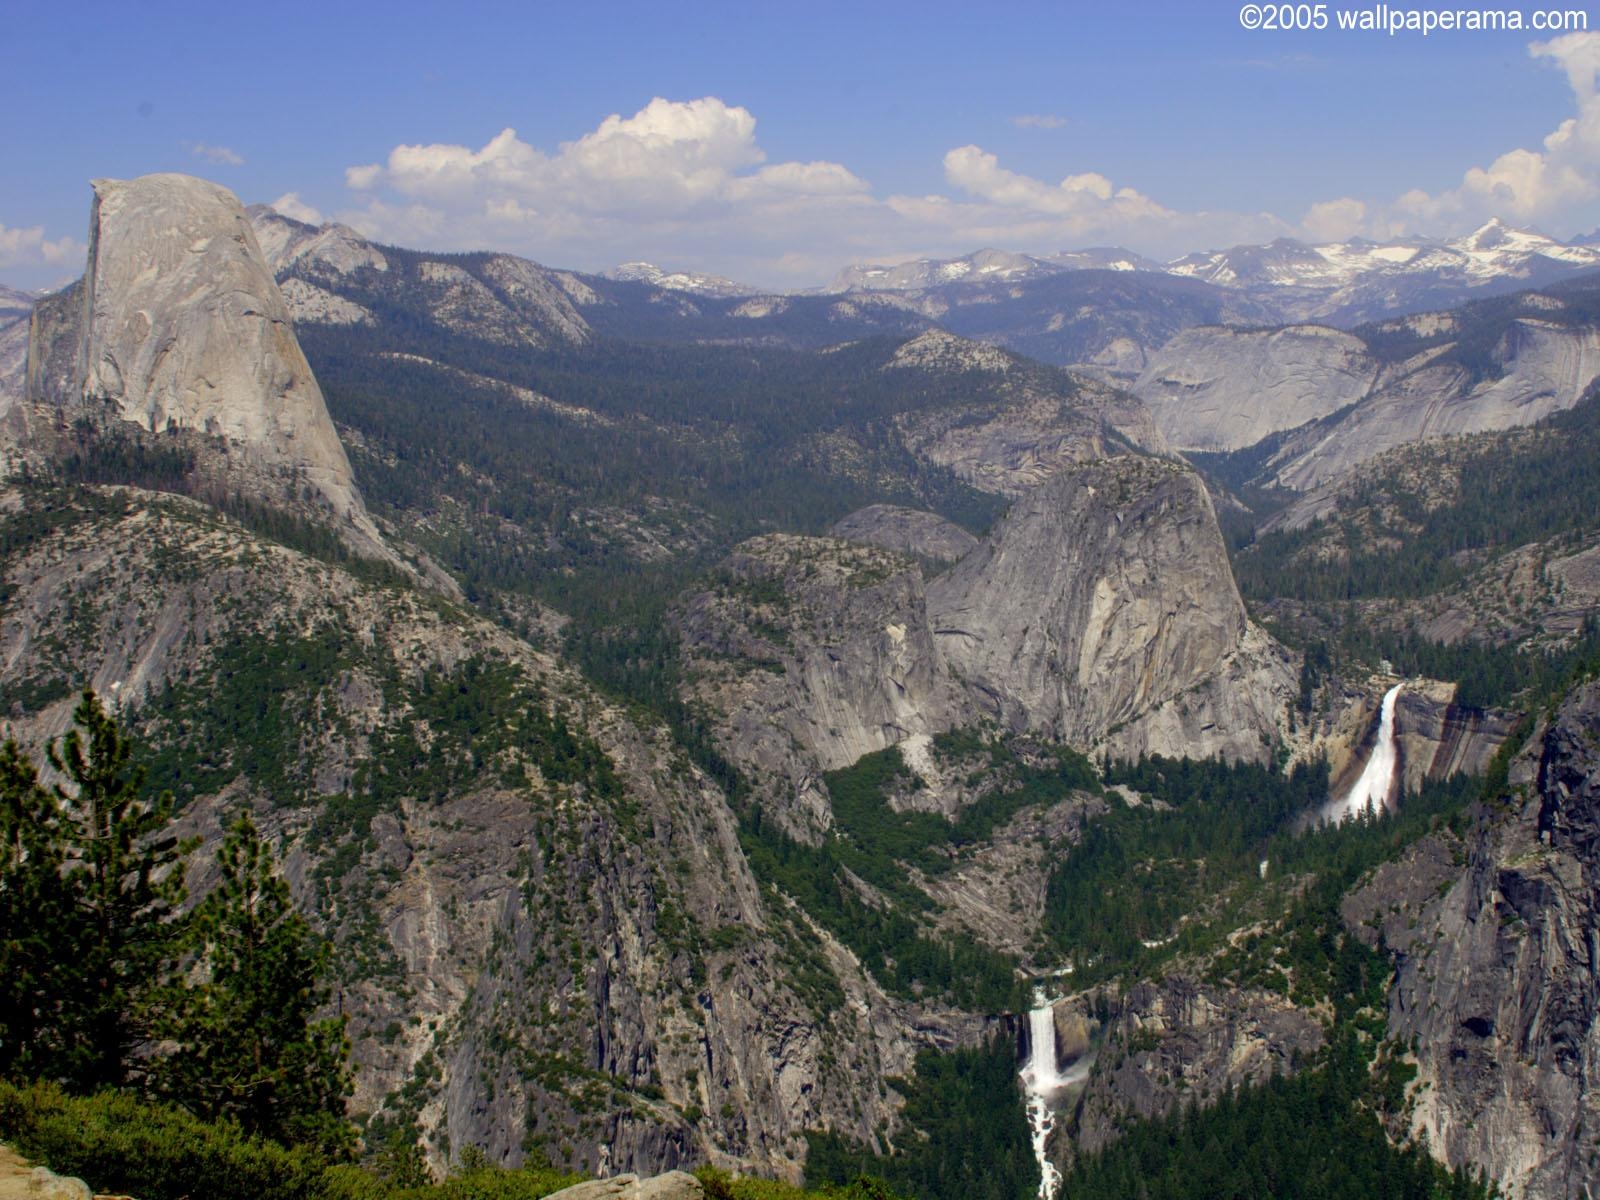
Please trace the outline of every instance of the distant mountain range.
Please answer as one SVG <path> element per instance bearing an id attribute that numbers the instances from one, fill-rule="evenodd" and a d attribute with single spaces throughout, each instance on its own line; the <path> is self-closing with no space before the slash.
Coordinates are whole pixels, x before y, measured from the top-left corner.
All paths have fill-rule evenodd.
<path id="1" fill-rule="evenodd" d="M 987 250 L 951 260 L 926 259 L 894 266 L 855 265 L 840 271 L 829 291 L 884 291 L 923 293 L 982 284 L 1034 285 L 1040 279 L 1080 270 L 1108 270 L 1162 274 L 1190 279 L 1246 295 L 1280 321 L 1318 320 L 1344 327 L 1380 317 L 1453 306 L 1469 299 L 1549 283 L 1570 274 L 1600 267 L 1600 248 L 1593 235 L 1567 244 L 1532 231 L 1516 229 L 1495 218 L 1464 237 L 1446 240 L 1411 238 L 1380 243 L 1364 239 L 1316 245 L 1286 238 L 1271 243 L 1194 253 L 1163 264 L 1119 248 L 1081 250 L 1042 257 Z"/>
<path id="2" fill-rule="evenodd" d="M 421 255 L 438 319 L 451 328 L 465 322 L 506 341 L 584 340 L 591 333 L 652 341 L 816 346 L 877 334 L 909 335 L 934 326 L 1128 385 L 1147 368 L 1155 351 L 1180 331 L 1204 325 L 1267 326 L 1311 322 L 1349 329 L 1368 322 L 1454 308 L 1471 301 L 1544 286 L 1600 267 L 1600 232 L 1565 243 L 1494 219 L 1466 236 L 1453 239 L 1353 240 L 1315 245 L 1291 239 L 1196 253 L 1163 264 L 1120 247 L 1092 248 L 1038 256 L 987 248 L 959 258 L 847 267 L 821 292 L 777 294 L 716 275 L 629 262 L 597 275 L 557 270 L 505 254 Z M 370 318 L 355 295 L 337 281 L 366 266 L 382 277 L 390 253 L 340 225 L 306 226 L 259 205 L 251 211 L 266 257 L 285 279 L 285 297 L 297 320 L 341 324 Z M 0 289 L 0 329 L 24 314 L 32 301 L 28 294 Z"/>
<path id="3" fill-rule="evenodd" d="M 1041 257 L 986 248 L 961 258 L 945 260 L 923 259 L 891 266 L 853 265 L 841 270 L 826 291 L 835 292 L 892 290 L 903 291 L 935 288 L 950 284 L 1008 282 L 1082 269 L 1161 272 L 1164 265 L 1121 248 L 1094 248 Z"/>

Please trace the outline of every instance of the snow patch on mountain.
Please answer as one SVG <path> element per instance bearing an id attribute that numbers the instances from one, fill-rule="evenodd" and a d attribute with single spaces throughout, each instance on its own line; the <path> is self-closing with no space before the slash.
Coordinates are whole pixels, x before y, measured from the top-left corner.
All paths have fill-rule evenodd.
<path id="1" fill-rule="evenodd" d="M 637 261 L 622 264 L 604 273 L 604 277 L 620 281 L 645 283 L 663 289 L 713 297 L 739 297 L 755 295 L 759 290 L 720 276 L 686 271 L 667 271 L 649 262 Z"/>

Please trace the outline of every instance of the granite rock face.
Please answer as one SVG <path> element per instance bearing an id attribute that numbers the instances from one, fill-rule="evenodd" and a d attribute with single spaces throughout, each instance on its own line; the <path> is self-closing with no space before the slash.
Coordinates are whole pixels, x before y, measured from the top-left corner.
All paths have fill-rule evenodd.
<path id="1" fill-rule="evenodd" d="M 1277 431 L 1321 418 L 1366 395 L 1378 375 L 1378 366 L 1359 337 L 1322 326 L 1293 326 L 1270 330 L 1242 330 L 1208 327 L 1185 330 L 1155 352 L 1131 389 L 1145 402 L 1169 443 L 1179 450 L 1224 451 L 1244 448 Z"/>
<path id="2" fill-rule="evenodd" d="M 1420 1070 L 1412 1132 L 1425 1133 L 1434 1152 L 1452 1164 L 1484 1169 L 1517 1196 L 1540 1200 L 1587 1197 L 1600 1175 L 1595 1147 L 1600 1131 L 1600 954 L 1600 685 L 1588 682 L 1570 695 L 1548 726 L 1528 744 L 1512 767 L 1507 797 L 1490 804 L 1464 842 L 1446 831 L 1417 846 L 1402 865 L 1381 869 L 1367 886 L 1347 899 L 1344 913 L 1352 926 L 1398 953 L 1398 972 L 1390 995 L 1389 1034 L 1414 1053 Z"/>
<path id="3" fill-rule="evenodd" d="M 1558 294 L 1528 293 L 1505 314 L 1471 309 L 1414 316 L 1348 333 L 1309 324 L 1257 331 L 1208 326 L 1185 330 L 1156 352 L 1132 389 L 1149 408 L 1162 434 L 1178 449 L 1210 452 L 1242 450 L 1271 438 L 1257 482 L 1306 492 L 1334 480 L 1389 449 L 1418 441 L 1527 426 L 1575 405 L 1600 373 L 1600 329 Z"/>
<path id="4" fill-rule="evenodd" d="M 1465 707 L 1455 703 L 1455 685 L 1425 680 L 1408 683 L 1397 699 L 1395 710 L 1395 731 L 1403 787 L 1414 790 L 1429 780 L 1444 780 L 1455 774 L 1482 775 L 1494 754 L 1510 734 L 1514 722 L 1507 713 Z"/>
<path id="5" fill-rule="evenodd" d="M 745 543 L 724 563 L 718 583 L 680 606 L 690 702 L 716 713 L 723 751 L 759 778 L 788 781 L 781 811 L 799 837 L 813 836 L 830 825 L 829 803 L 820 776 L 878 750 L 991 718 L 1009 732 L 1031 731 L 1086 750 L 1261 760 L 1277 736 L 1297 682 L 1289 654 L 1246 619 L 1209 498 L 1194 471 L 1170 460 L 1128 455 L 1061 470 L 1019 498 L 995 530 L 950 569 L 925 581 L 918 561 L 891 551 L 834 539 L 770 535 Z M 846 521 L 884 529 L 881 514 Z"/>
<path id="6" fill-rule="evenodd" d="M 937 650 L 928 624 L 921 571 L 913 560 L 887 550 L 831 539 L 768 535 L 742 544 L 725 563 L 717 585 L 690 600 L 679 616 L 692 679 L 691 698 L 719 713 L 725 750 L 759 778 L 788 780 L 796 800 L 786 813 L 793 831 L 804 837 L 828 827 L 832 818 L 820 775 L 913 736 L 949 730 L 974 714 L 966 695 Z"/>
<path id="7" fill-rule="evenodd" d="M 831 536 L 844 540 L 858 542 L 938 562 L 954 563 L 979 544 L 978 539 L 959 526 L 936 514 L 894 505 L 876 504 L 850 514 L 835 524 L 830 531 Z"/>
<path id="8" fill-rule="evenodd" d="M 266 205 L 252 205 L 246 212 L 268 265 L 276 274 L 297 266 L 304 266 L 321 275 L 344 276 L 364 269 L 386 274 L 390 267 L 387 257 L 377 248 L 348 226 L 336 223 L 317 226 L 287 218 Z"/>
<path id="9" fill-rule="evenodd" d="M 77 683 L 90 683 L 150 745 L 267 697 L 283 719 L 260 732 L 250 762 L 191 780 L 180 829 L 203 837 L 190 894 L 204 894 L 211 855 L 230 817 L 246 806 L 275 845 L 296 902 L 330 939 L 357 1070 L 356 1108 L 414 1119 L 436 1168 L 466 1145 L 513 1166 L 536 1141 L 565 1169 L 651 1173 L 705 1160 L 745 1171 L 798 1175 L 807 1129 L 830 1128 L 866 1140 L 894 1122 L 897 1100 L 885 1081 L 911 1072 L 918 1048 L 975 1044 L 994 1025 L 991 1017 L 887 996 L 851 953 L 752 875 L 727 798 L 660 730 L 640 726 L 558 659 L 444 598 L 375 584 L 261 538 L 190 499 L 129 489 L 87 489 L 62 512 L 65 522 L 5 559 L 0 601 L 0 689 L 56 697 L 34 710 L 7 706 L 0 731 L 34 752 L 68 724 Z M 519 727 L 526 701 L 553 715 L 616 785 L 564 778 L 521 732 L 490 750 L 492 731 Z M 336 814 L 365 770 L 396 779 L 367 827 L 347 827 Z M 454 679 L 492 717 L 456 723 L 430 707 L 430 687 Z M 245 683 L 239 654 L 254 664 L 300 663 L 284 686 Z M 27 496 L 0 488 L 0 513 L 19 512 Z"/>
<path id="10" fill-rule="evenodd" d="M 898 414 L 896 421 L 901 441 L 915 457 L 948 470 L 977 490 L 1015 498 L 1040 485 L 1058 471 L 1133 449 L 1159 454 L 1167 448 L 1145 405 L 1134 396 L 1089 378 L 1061 373 L 1050 379 L 1020 368 L 1017 357 L 995 348 L 941 334 L 924 334 L 902 348 L 896 357 L 898 367 L 917 367 L 945 375 L 982 374 L 998 381 L 1003 403 Z"/>
<path id="11" fill-rule="evenodd" d="M 29 322 L 22 320 L 0 327 L 0 448 L 8 449 L 26 439 L 27 426 L 25 398 Z"/>
<path id="12" fill-rule="evenodd" d="M 981 702 L 1003 725 L 1051 732 L 1075 745 L 1090 745 L 1223 673 L 1246 647 L 1247 621 L 1208 496 L 1195 473 L 1169 460 L 1122 456 L 1059 473 L 1019 501 L 985 544 L 927 587 L 929 616 L 940 651 Z M 1247 697 L 1243 726 L 1223 731 L 1261 744 L 1275 724 L 1274 705 Z M 1214 751 L 1202 738 L 1186 747 L 1196 757 Z"/>
<path id="13" fill-rule="evenodd" d="M 681 1171 L 672 1171 L 661 1175 L 645 1178 L 627 1174 L 581 1183 L 551 1194 L 548 1200 L 703 1200 L 706 1194 L 703 1187 L 693 1176 Z"/>
<path id="14" fill-rule="evenodd" d="M 1483 378 L 1454 362 L 1423 365 L 1413 371 L 1389 372 L 1379 388 L 1330 429 L 1313 426 L 1287 441 L 1269 467 L 1280 484 L 1299 490 L 1311 489 L 1396 446 L 1429 439 L 1527 426 L 1575 405 L 1600 372 L 1600 327 L 1563 325 L 1529 317 L 1512 322 L 1491 350 L 1492 373 Z"/>
<path id="15" fill-rule="evenodd" d="M 363 504 L 319 387 L 294 334 L 289 313 L 238 200 L 224 188 L 189 176 L 163 173 L 129 181 L 97 180 L 91 217 L 88 262 L 83 282 L 37 307 L 30 344 L 27 401 L 59 430 L 81 419 L 131 423 L 150 434 L 177 433 L 226 449 L 228 475 L 271 503 L 285 490 L 310 489 L 340 525 L 352 545 L 374 556 L 387 554 Z"/>
<path id="16" fill-rule="evenodd" d="M 28 336 L 28 326 L 35 300 L 35 296 L 0 285 L 0 422 L 23 397 L 25 379 Z M 4 444 L 4 435 L 0 433 L 0 444 Z"/>
<path id="17" fill-rule="evenodd" d="M 1085 1088 L 1070 1118 L 1069 1129 L 1076 1152 L 1094 1153 L 1119 1137 L 1130 1117 L 1148 1119 L 1163 1116 L 1188 1103 L 1213 1101 L 1229 1088 L 1261 1083 L 1274 1075 L 1286 1074 L 1321 1047 L 1326 1034 L 1316 1016 L 1274 993 L 1212 987 L 1179 975 L 1161 981 L 1140 983 L 1112 1003 L 1112 1016 L 1100 1039 Z M 1058 1032 L 1062 1025 L 1062 1005 L 1057 1010 Z"/>
<path id="18" fill-rule="evenodd" d="M 431 255 L 383 249 L 343 224 L 310 225 L 284 216 L 266 205 L 255 205 L 247 212 L 268 264 L 277 277 L 296 323 L 323 325 L 373 324 L 378 321 L 367 305 L 375 295 L 420 311 L 443 330 L 508 345 L 579 345 L 592 335 L 558 275 L 530 261 L 509 255 L 465 256 Z"/>

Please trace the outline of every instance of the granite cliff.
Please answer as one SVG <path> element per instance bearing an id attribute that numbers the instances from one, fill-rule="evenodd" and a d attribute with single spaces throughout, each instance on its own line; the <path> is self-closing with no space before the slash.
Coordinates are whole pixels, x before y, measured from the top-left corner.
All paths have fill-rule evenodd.
<path id="1" fill-rule="evenodd" d="M 1256 757 L 1265 753 L 1288 695 L 1289 661 L 1260 636 L 1252 636 L 1206 491 L 1193 471 L 1170 460 L 1122 456 L 1060 472 L 1018 502 L 985 544 L 929 586 L 929 615 L 940 649 L 989 714 L 1007 727 L 1043 729 L 1076 745 L 1092 746 L 1110 740 L 1121 750 Z"/>
<path id="2" fill-rule="evenodd" d="M 366 511 L 318 384 L 296 339 L 290 316 L 240 203 L 223 188 L 188 176 L 153 175 L 130 181 L 96 180 L 86 274 L 78 284 L 39 303 L 33 316 L 25 401 L 31 410 L 33 442 L 48 454 L 68 452 L 84 421 L 119 437 L 131 426 L 153 438 L 169 436 L 202 454 L 202 471 L 267 505 L 293 507 L 310 501 L 327 512 L 353 549 L 370 557 L 392 557 Z"/>
<path id="3" fill-rule="evenodd" d="M 1600 868 L 1600 756 L 1600 686 L 1590 681 L 1574 690 L 1513 759 L 1507 784 L 1480 808 L 1461 835 L 1445 831 L 1417 846 L 1402 862 L 1384 867 L 1346 901 L 1345 914 L 1353 929 L 1397 954 L 1398 973 L 1390 994 L 1389 1033 L 1418 1064 L 1410 1128 L 1450 1163 L 1482 1169 L 1528 1200 L 1583 1197 L 1591 1193 L 1597 1169 L 1594 1146 L 1600 1122 L 1595 1086 L 1600 1029 L 1594 947 L 1600 926 L 1594 879 Z"/>
<path id="4" fill-rule="evenodd" d="M 1345 332 L 1314 325 L 1254 331 L 1210 326 L 1185 330 L 1156 352 L 1132 389 L 1148 404 L 1163 435 L 1180 451 L 1249 452 L 1248 474 L 1258 483 L 1306 491 L 1327 483 L 1395 447 L 1420 441 L 1522 427 L 1574 406 L 1600 372 L 1600 331 L 1592 316 L 1593 283 L 1582 278 L 1557 289 L 1477 302 L 1461 309 L 1399 318 Z"/>
<path id="5" fill-rule="evenodd" d="M 1037 732 L 1083 749 L 1261 760 L 1279 738 L 1294 688 L 1293 658 L 1246 619 L 1208 496 L 1195 472 L 1173 460 L 1125 455 L 1057 470 L 1019 498 L 999 525 L 954 565 L 927 579 L 917 559 L 834 539 L 771 536 L 744 543 L 723 565 L 718 586 L 691 597 L 679 612 L 690 681 L 686 698 L 715 712 L 723 751 L 764 778 L 788 780 L 797 829 L 824 829 L 830 823 L 819 775 L 901 741 L 989 720 L 1006 732 Z M 841 523 L 842 531 L 882 529 L 882 513 L 864 512 Z M 889 529 L 898 542 L 908 522 L 902 515 Z"/>

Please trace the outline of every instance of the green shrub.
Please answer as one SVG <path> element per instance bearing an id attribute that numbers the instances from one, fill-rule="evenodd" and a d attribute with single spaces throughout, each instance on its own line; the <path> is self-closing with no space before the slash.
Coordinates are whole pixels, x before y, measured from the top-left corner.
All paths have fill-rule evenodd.
<path id="1" fill-rule="evenodd" d="M 202 1121 L 183 1109 L 117 1091 L 73 1098 L 48 1082 L 19 1085 L 0 1081 L 0 1138 L 27 1157 L 60 1173 L 81 1177 L 99 1191 L 130 1193 L 144 1200 L 184 1200 L 189 1197 L 249 1197 L 253 1200 L 536 1200 L 581 1181 L 583 1176 L 559 1172 L 544 1162 L 513 1171 L 487 1165 L 481 1159 L 437 1184 L 401 1187 L 353 1164 L 332 1166 L 307 1148 L 290 1149 L 245 1135 L 235 1123 Z"/>
<path id="2" fill-rule="evenodd" d="M 706 1166 L 693 1172 L 705 1191 L 708 1200 L 902 1200 L 881 1180 L 862 1175 L 846 1185 L 826 1187 L 820 1190 L 808 1190 L 780 1181 L 761 1178 L 735 1176 L 722 1169 Z"/>
<path id="3" fill-rule="evenodd" d="M 384 1200 L 536 1200 L 582 1181 L 582 1175 L 562 1173 L 544 1164 L 511 1171 L 491 1166 L 480 1166 L 452 1175 L 439 1184 L 424 1187 L 373 1193 L 352 1193 L 340 1196 L 338 1200 L 365 1200 L 369 1196 L 380 1197 Z"/>
<path id="4" fill-rule="evenodd" d="M 193 1196 L 249 1196 L 259 1200 L 309 1200 L 320 1195 L 326 1164 L 315 1154 L 247 1137 L 233 1124 L 206 1124 L 180 1108 L 152 1103 L 126 1093 L 106 1092 L 90 1097 L 70 1097 L 49 1083 L 18 1086 L 0 1081 L 0 1136 L 24 1155 L 60 1173 L 82 1177 L 98 1190 L 131 1193 L 143 1200 L 177 1200 Z"/>

